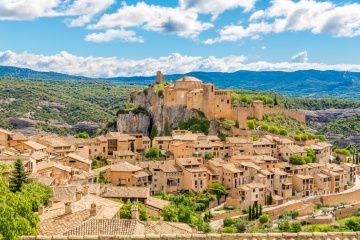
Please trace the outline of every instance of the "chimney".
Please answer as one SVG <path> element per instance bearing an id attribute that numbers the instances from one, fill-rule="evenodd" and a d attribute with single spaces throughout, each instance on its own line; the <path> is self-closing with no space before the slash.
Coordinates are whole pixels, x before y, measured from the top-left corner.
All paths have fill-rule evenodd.
<path id="1" fill-rule="evenodd" d="M 96 205 L 94 202 L 91 204 L 90 213 L 91 218 L 92 217 L 96 216 L 97 212 L 96 209 Z"/>
<path id="2" fill-rule="evenodd" d="M 137 205 L 132 205 L 130 211 L 131 209 L 131 219 L 139 220 L 139 210 Z"/>
<path id="3" fill-rule="evenodd" d="M 44 206 L 43 205 L 39 207 L 38 214 L 40 215 L 44 213 Z"/>
<path id="4" fill-rule="evenodd" d="M 83 192 L 81 191 L 77 191 L 76 194 L 76 201 L 77 201 L 81 200 L 83 196 Z"/>
<path id="5" fill-rule="evenodd" d="M 147 225 L 150 225 L 152 221 L 151 222 L 151 218 L 152 217 L 148 216 L 147 221 Z"/>
<path id="6" fill-rule="evenodd" d="M 48 204 L 48 206 L 49 208 L 53 207 L 54 202 L 53 198 L 50 198 Z"/>
<path id="7" fill-rule="evenodd" d="M 65 205 L 65 214 L 71 214 L 72 212 L 71 206 L 71 202 L 66 202 Z"/>
<path id="8" fill-rule="evenodd" d="M 163 217 L 160 217 L 159 223 L 162 224 L 163 224 L 164 221 Z"/>
<path id="9" fill-rule="evenodd" d="M 89 193 L 89 186 L 87 185 L 85 186 L 84 187 L 84 195 L 88 195 Z"/>

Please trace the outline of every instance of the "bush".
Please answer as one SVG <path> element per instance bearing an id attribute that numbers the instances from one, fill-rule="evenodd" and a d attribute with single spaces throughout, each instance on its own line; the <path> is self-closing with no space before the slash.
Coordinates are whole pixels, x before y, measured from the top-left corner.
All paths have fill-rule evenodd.
<path id="1" fill-rule="evenodd" d="M 246 231 L 247 227 L 247 222 L 241 218 L 239 219 L 238 219 L 236 223 L 235 222 L 234 226 L 236 229 L 238 233 L 244 233 Z"/>
<path id="2" fill-rule="evenodd" d="M 221 229 L 221 233 L 236 233 L 237 232 L 236 228 L 232 227 L 223 227 L 225 228 Z"/>
<path id="3" fill-rule="evenodd" d="M 349 150 L 344 149 L 340 149 L 338 148 L 334 150 L 334 152 L 341 155 L 350 156 L 351 155 Z"/>
<path id="4" fill-rule="evenodd" d="M 350 230 L 355 231 L 360 231 L 360 217 L 357 217 L 346 221 L 345 224 Z"/>
<path id="5" fill-rule="evenodd" d="M 158 159 L 161 153 L 159 149 L 156 147 L 152 147 L 145 153 L 145 157 L 149 159 Z"/>
<path id="6" fill-rule="evenodd" d="M 279 133 L 280 135 L 287 136 L 288 135 L 288 131 L 286 129 L 282 128 L 280 130 L 279 128 Z"/>
<path id="7" fill-rule="evenodd" d="M 301 223 L 297 222 L 293 222 L 291 225 L 292 232 L 298 233 L 296 232 L 301 232 L 302 228 L 302 227 Z"/>
<path id="8" fill-rule="evenodd" d="M 227 217 L 223 220 L 224 226 L 225 227 L 229 227 L 233 225 L 234 223 L 235 225 L 236 220 L 229 217 Z"/>
<path id="9" fill-rule="evenodd" d="M 297 154 L 292 154 L 289 159 L 291 164 L 298 165 L 302 165 L 306 163 L 306 162 L 301 155 Z"/>
<path id="10" fill-rule="evenodd" d="M 279 129 L 275 126 L 271 126 L 269 129 L 270 132 L 276 134 L 280 133 L 279 132 Z"/>
<path id="11" fill-rule="evenodd" d="M 260 223 L 263 224 L 267 222 L 268 222 L 269 218 L 269 215 L 267 214 L 262 214 L 259 218 Z"/>

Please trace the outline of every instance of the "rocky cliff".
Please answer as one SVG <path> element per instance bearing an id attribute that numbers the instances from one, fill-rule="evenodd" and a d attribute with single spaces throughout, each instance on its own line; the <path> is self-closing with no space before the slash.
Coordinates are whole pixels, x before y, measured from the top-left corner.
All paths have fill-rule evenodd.
<path id="1" fill-rule="evenodd" d="M 155 90 L 155 85 L 151 85 L 150 87 L 142 91 L 135 92 L 130 95 L 128 101 L 136 106 L 140 106 L 146 110 L 149 114 L 131 112 L 117 115 L 116 121 L 117 123 L 117 131 L 129 133 L 141 132 L 145 135 L 148 135 L 153 125 L 156 125 L 158 131 L 158 135 L 163 135 L 164 133 L 165 123 L 168 122 L 170 130 L 171 129 L 177 128 L 180 122 L 188 119 L 194 117 L 201 119 L 206 119 L 202 112 L 192 109 L 188 109 L 183 106 L 164 106 L 164 99 L 161 90 Z"/>

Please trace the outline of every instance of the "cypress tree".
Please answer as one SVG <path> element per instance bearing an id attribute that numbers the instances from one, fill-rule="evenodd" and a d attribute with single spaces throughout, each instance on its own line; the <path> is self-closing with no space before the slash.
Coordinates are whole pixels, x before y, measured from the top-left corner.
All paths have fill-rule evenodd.
<path id="1" fill-rule="evenodd" d="M 269 205 L 272 205 L 273 200 L 272 197 L 272 192 L 270 192 L 269 199 Z"/>
<path id="2" fill-rule="evenodd" d="M 262 214 L 262 205 L 260 205 L 259 212 L 259 216 L 263 215 Z"/>
<path id="3" fill-rule="evenodd" d="M 265 195 L 265 207 L 267 204 L 268 195 Z"/>
<path id="4" fill-rule="evenodd" d="M 252 209 L 252 220 L 255 220 L 256 218 L 255 206 L 253 206 Z"/>
<path id="5" fill-rule="evenodd" d="M 278 105 L 277 96 L 275 95 L 274 101 L 274 105 L 277 106 Z"/>
<path id="6" fill-rule="evenodd" d="M 26 183 L 29 183 L 29 181 L 28 177 L 29 173 L 25 171 L 25 167 L 24 166 L 23 161 L 21 158 L 17 158 L 14 164 L 14 171 L 10 174 L 10 178 L 9 180 L 10 184 L 10 188 L 12 192 L 16 192 L 21 190 L 22 185 Z"/>
<path id="7" fill-rule="evenodd" d="M 135 148 L 134 143 L 132 140 L 131 144 L 130 148 L 131 146 L 131 151 L 134 152 L 135 152 Z"/>
<path id="8" fill-rule="evenodd" d="M 258 219 L 259 217 L 259 209 L 258 205 L 254 206 L 256 207 L 255 214 L 255 219 Z"/>
<path id="9" fill-rule="evenodd" d="M 249 216 L 249 221 L 253 220 L 252 219 L 252 209 L 250 204 L 249 209 L 249 214 L 248 212 Z"/>

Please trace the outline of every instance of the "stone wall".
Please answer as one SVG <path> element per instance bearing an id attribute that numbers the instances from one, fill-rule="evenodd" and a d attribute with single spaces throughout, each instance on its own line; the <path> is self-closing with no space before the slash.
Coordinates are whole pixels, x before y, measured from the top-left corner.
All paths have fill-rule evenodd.
<path id="1" fill-rule="evenodd" d="M 283 114 L 300 122 L 305 123 L 306 118 L 305 113 L 296 110 L 286 109 L 282 107 L 275 106 L 271 107 L 267 106 L 264 106 L 264 111 L 263 109 L 264 114 L 267 113 L 272 113 L 279 112 Z"/>
<path id="2" fill-rule="evenodd" d="M 325 233 L 319 232 L 315 233 L 302 232 L 298 233 L 249 233 L 227 234 L 202 234 L 180 235 L 171 234 L 155 235 L 139 235 L 105 236 L 60 236 L 23 236 L 22 239 L 25 240 L 77 240 L 81 239 L 86 240 L 142 240 L 146 239 L 151 240 L 172 240 L 176 239 L 183 240 L 336 240 L 356 240 L 360 239 L 360 232 L 345 232 Z"/>
<path id="3" fill-rule="evenodd" d="M 354 216 L 354 215 L 358 210 L 360 208 L 360 204 L 355 204 L 357 205 L 349 206 L 351 207 L 340 208 L 335 211 L 335 217 L 338 219 Z"/>
<path id="4" fill-rule="evenodd" d="M 307 219 L 302 219 L 302 221 L 305 221 L 311 224 L 332 224 L 336 223 L 335 220 L 335 218 L 305 218 Z"/>

